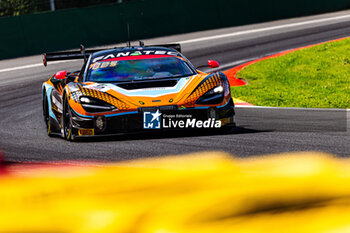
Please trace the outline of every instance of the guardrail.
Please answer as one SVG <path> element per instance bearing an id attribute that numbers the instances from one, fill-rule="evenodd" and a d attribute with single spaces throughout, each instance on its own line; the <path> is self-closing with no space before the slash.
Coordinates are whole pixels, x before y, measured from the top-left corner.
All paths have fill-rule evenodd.
<path id="1" fill-rule="evenodd" d="M 0 18 L 0 59 L 36 54 L 47 52 L 76 48 L 82 43 L 89 47 L 94 46 L 123 42 L 127 40 L 127 24 L 130 24 L 130 39 L 133 40 L 182 33 L 261 22 L 272 20 L 339 10 L 350 7 L 349 0 L 313 0 L 305 1 L 301 0 L 287 1 L 264 0 L 266 1 L 252 0 L 242 1 L 218 0 L 214 2 L 207 0 L 137 0 L 120 4 L 115 4 L 83 8 L 72 9 L 36 14 Z"/>

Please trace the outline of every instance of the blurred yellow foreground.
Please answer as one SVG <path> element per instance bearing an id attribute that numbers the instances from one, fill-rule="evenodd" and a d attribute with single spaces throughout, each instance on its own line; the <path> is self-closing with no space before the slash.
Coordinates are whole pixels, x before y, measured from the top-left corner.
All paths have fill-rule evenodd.
<path id="1" fill-rule="evenodd" d="M 293 232 L 350 232 L 350 160 L 334 158 L 330 155 L 315 153 L 302 153 L 286 154 L 245 159 L 237 159 L 228 154 L 213 152 L 119 163 L 104 165 L 56 165 L 31 167 L 27 165 L 6 167 L 7 173 L 0 174 L 0 232 L 22 233 L 79 232 L 102 232 L 106 233 L 125 232 L 131 233 L 142 232 L 150 233 L 201 232 Z"/>

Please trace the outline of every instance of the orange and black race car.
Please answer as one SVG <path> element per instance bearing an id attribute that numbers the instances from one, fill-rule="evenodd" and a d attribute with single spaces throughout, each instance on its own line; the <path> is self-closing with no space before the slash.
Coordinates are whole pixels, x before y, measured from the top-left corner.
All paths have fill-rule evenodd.
<path id="1" fill-rule="evenodd" d="M 180 44 L 175 44 L 156 46 L 146 46 L 142 43 L 138 46 L 131 46 L 102 50 L 86 50 L 82 45 L 80 51 L 74 51 L 42 54 L 45 67 L 49 61 L 75 59 L 83 59 L 84 63 L 80 71 L 71 72 L 63 71 L 58 72 L 42 85 L 43 114 L 47 128 L 48 135 L 59 135 L 68 140 L 74 140 L 80 137 L 111 135 L 144 131 L 160 131 L 176 129 L 198 129 L 230 127 L 234 126 L 234 106 L 231 96 L 229 83 L 226 76 L 222 73 L 205 73 L 198 70 L 181 54 Z M 216 61 L 208 60 L 208 66 L 212 68 L 220 67 Z"/>

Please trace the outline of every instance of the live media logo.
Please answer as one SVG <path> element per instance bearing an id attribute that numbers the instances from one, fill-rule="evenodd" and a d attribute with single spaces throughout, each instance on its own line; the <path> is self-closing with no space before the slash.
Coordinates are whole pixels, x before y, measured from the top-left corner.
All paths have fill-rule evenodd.
<path id="1" fill-rule="evenodd" d="M 158 109 L 156 112 L 144 112 L 143 115 L 143 128 L 146 129 L 160 129 L 161 127 L 161 114 Z"/>
<path id="2" fill-rule="evenodd" d="M 209 118 L 209 119 L 204 121 L 200 120 L 197 120 L 190 115 L 185 117 L 187 118 L 182 117 L 179 119 L 175 117 L 179 115 L 164 115 L 163 119 L 161 119 L 162 115 L 159 111 L 158 109 L 156 112 L 144 112 L 143 115 L 143 128 L 146 129 L 158 129 L 165 128 L 163 129 L 180 128 L 220 128 L 221 126 L 221 121 L 213 118 Z"/>

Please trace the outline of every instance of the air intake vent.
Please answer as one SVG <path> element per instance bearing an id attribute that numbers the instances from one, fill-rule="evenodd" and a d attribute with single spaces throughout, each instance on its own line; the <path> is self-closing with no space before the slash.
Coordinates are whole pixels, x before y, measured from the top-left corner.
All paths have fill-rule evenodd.
<path id="1" fill-rule="evenodd" d="M 143 81 L 138 81 L 132 82 L 115 84 L 119 87 L 129 90 L 140 89 L 148 88 L 167 87 L 172 87 L 176 85 L 178 81 L 173 79 L 171 80 L 161 80 Z"/>

